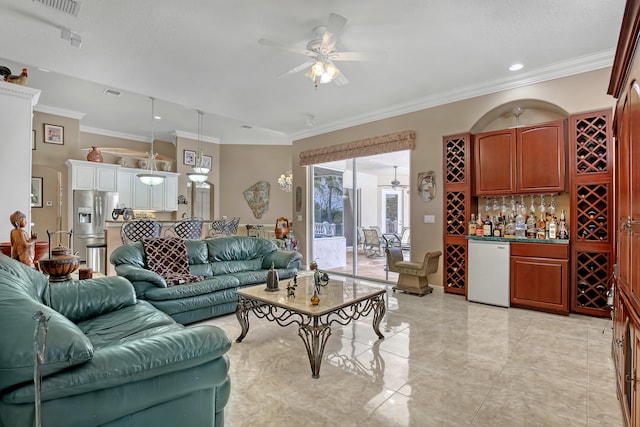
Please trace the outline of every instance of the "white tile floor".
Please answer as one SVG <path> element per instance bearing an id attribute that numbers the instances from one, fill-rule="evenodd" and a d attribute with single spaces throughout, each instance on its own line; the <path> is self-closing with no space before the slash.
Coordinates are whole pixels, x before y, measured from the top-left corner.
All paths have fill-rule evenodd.
<path id="1" fill-rule="evenodd" d="M 492 426 L 621 426 L 620 406 L 615 394 L 615 376 L 610 355 L 611 321 L 574 314 L 568 317 L 512 308 L 507 309 L 466 302 L 463 297 L 443 293 L 437 286 L 434 293 L 423 297 L 387 292 L 387 313 L 380 326 L 386 338 L 378 341 L 369 319 L 362 319 L 343 327 L 334 328 L 325 350 L 319 379 L 312 379 L 308 359 L 295 325 L 284 327 L 250 315 L 250 331 L 242 343 L 234 343 L 241 329 L 233 314 L 205 321 L 227 331 L 234 342 L 230 350 L 231 399 L 225 410 L 225 426 Z"/>

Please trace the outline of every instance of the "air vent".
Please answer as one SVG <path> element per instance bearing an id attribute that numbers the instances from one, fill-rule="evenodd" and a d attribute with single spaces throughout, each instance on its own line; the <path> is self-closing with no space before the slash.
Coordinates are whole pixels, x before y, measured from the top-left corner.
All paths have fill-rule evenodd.
<path id="1" fill-rule="evenodd" d="M 33 0 L 34 2 L 39 3 L 45 6 L 53 8 L 61 12 L 77 17 L 80 9 L 81 3 L 80 1 L 70 0 Z"/>
<path id="2" fill-rule="evenodd" d="M 252 126 L 248 125 L 242 125 L 239 127 L 246 129 L 252 129 Z"/>
<path id="3" fill-rule="evenodd" d="M 114 96 L 119 97 L 121 96 L 122 92 L 112 89 L 106 88 L 103 93 L 106 94 Z"/>

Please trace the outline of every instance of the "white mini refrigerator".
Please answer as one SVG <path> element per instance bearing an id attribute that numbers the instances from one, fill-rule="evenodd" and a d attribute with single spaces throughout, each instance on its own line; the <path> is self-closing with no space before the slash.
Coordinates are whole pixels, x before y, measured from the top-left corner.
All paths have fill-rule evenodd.
<path id="1" fill-rule="evenodd" d="M 510 303 L 510 242 L 468 240 L 468 278 L 467 299 L 471 301 L 505 307 L 509 307 Z"/>

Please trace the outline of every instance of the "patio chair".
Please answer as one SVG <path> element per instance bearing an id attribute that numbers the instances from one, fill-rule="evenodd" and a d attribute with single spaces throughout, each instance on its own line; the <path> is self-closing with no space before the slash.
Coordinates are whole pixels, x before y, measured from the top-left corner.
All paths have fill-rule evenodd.
<path id="1" fill-rule="evenodd" d="M 416 294 L 421 296 L 432 292 L 433 288 L 428 285 L 428 275 L 436 273 L 438 269 L 439 259 L 442 254 L 442 251 L 426 252 L 423 262 L 416 262 L 404 261 L 401 247 L 391 247 L 386 249 L 387 263 L 389 271 L 399 273 L 398 280 L 394 290 L 402 290 L 408 293 Z"/>
<path id="2" fill-rule="evenodd" d="M 378 231 L 374 229 L 363 229 L 364 239 L 363 247 L 365 255 L 368 257 L 379 257 L 383 256 L 382 251 L 382 241 L 379 236 Z"/>
<path id="3" fill-rule="evenodd" d="M 404 227 L 401 234 L 399 235 L 395 233 L 385 233 L 382 235 L 385 242 L 385 247 L 399 247 L 403 250 L 410 250 L 410 227 Z"/>
<path id="4" fill-rule="evenodd" d="M 182 238 L 183 239 L 198 240 L 201 238 L 203 225 L 203 220 L 199 218 L 192 218 L 179 221 L 174 224 L 166 230 L 165 235 L 170 235 Z"/>
<path id="5" fill-rule="evenodd" d="M 121 228 L 121 239 L 123 244 L 126 244 L 140 241 L 147 237 L 160 237 L 162 229 L 162 225 L 160 222 L 141 219 L 143 220 L 135 220 L 124 223 Z"/>

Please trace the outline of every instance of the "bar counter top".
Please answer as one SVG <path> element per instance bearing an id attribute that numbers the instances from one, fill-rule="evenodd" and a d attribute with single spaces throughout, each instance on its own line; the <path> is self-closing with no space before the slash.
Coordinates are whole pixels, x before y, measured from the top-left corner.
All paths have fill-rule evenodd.
<path id="1" fill-rule="evenodd" d="M 523 243 L 555 244 L 561 244 L 568 245 L 570 241 L 569 239 L 541 239 L 519 238 L 493 237 L 474 236 L 468 235 L 464 237 L 468 240 L 481 241 L 485 241 Z"/>

